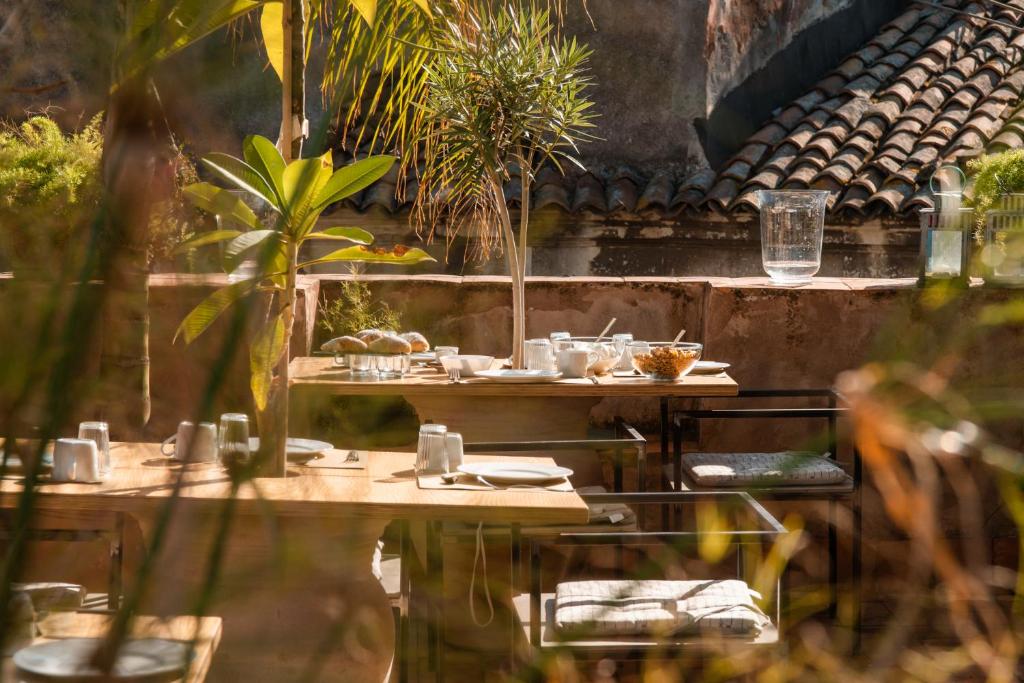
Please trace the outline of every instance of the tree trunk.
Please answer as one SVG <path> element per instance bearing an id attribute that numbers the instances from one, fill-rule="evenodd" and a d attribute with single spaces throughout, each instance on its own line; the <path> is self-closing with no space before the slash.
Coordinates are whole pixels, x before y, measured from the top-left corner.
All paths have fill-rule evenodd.
<path id="1" fill-rule="evenodd" d="M 284 345 L 282 354 L 277 362 L 274 373 L 274 377 L 268 397 L 266 409 L 256 416 L 260 433 L 260 446 L 257 471 L 260 476 L 283 477 L 287 475 L 287 464 L 286 445 L 288 430 L 289 396 L 289 376 L 290 344 L 292 335 L 296 297 L 297 267 L 297 249 L 292 245 L 288 246 L 289 271 L 287 277 L 285 291 L 279 294 L 278 310 L 270 312 L 272 316 L 280 316 L 284 324 Z"/>
<path id="2" fill-rule="evenodd" d="M 519 254 L 506 202 L 505 203 L 502 183 L 498 177 L 492 175 L 491 182 L 496 211 L 501 225 L 501 231 L 512 284 L 513 332 L 511 363 L 513 368 L 520 369 L 524 368 L 525 326 L 525 311 L 523 265 L 520 261 Z"/>
<path id="3" fill-rule="evenodd" d="M 101 381 L 102 414 L 120 439 L 139 438 L 150 416 L 148 332 L 149 328 L 147 241 L 152 204 L 169 196 L 173 181 L 173 170 L 168 170 L 168 156 L 154 129 L 160 107 L 151 86 L 142 79 L 123 84 L 113 95 L 108 108 L 103 155 L 103 174 L 106 197 L 104 235 L 101 253 L 100 273 L 104 282 L 103 319 L 100 371 Z"/>
<path id="4" fill-rule="evenodd" d="M 305 123 L 304 77 L 305 62 L 304 39 L 307 19 L 306 0 L 283 0 L 282 23 L 283 49 L 284 59 L 282 79 L 282 119 L 280 147 L 286 162 L 301 157 Z"/>

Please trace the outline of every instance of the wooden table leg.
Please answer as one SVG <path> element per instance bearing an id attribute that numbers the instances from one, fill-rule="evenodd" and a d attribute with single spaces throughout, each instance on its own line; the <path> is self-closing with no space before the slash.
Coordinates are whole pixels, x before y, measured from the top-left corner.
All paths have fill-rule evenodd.
<path id="1" fill-rule="evenodd" d="M 385 520 L 349 519 L 287 519 L 251 516 L 234 518 L 222 564 L 215 599 L 207 613 L 224 618 L 224 635 L 210 674 L 216 680 L 243 680 L 249 682 L 303 680 L 379 683 L 387 678 L 394 653 L 394 622 L 386 592 L 370 571 L 373 552 L 386 524 Z M 183 506 L 173 518 L 167 541 L 157 560 L 157 572 L 150 582 L 141 612 L 160 615 L 185 613 L 194 606 L 209 569 L 212 542 L 221 519 L 192 514 Z M 152 538 L 153 519 L 140 520 L 147 545 Z"/>

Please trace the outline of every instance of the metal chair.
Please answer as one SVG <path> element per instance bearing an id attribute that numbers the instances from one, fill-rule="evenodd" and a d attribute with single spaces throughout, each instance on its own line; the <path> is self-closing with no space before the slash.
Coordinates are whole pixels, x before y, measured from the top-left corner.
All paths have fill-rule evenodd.
<path id="1" fill-rule="evenodd" d="M 569 652 L 577 659 L 605 659 L 626 660 L 640 657 L 675 658 L 682 656 L 703 656 L 714 653 L 735 653 L 737 648 L 759 648 L 781 644 L 782 629 L 780 605 L 781 575 L 774 579 L 774 592 L 764 610 L 772 622 L 759 632 L 748 637 L 729 636 L 716 638 L 690 633 L 660 637 L 648 635 L 588 637 L 586 633 L 560 634 L 554 624 L 555 594 L 542 586 L 540 554 L 541 542 L 572 546 L 667 546 L 680 554 L 692 549 L 704 537 L 711 535 L 728 535 L 729 545 L 736 546 L 736 578 L 745 579 L 748 574 L 744 561 L 745 546 L 770 543 L 789 532 L 765 508 L 745 491 L 683 492 L 608 494 L 582 496 L 589 503 L 618 502 L 633 505 L 657 505 L 661 506 L 705 503 L 732 504 L 734 510 L 745 510 L 754 522 L 753 527 L 718 531 L 709 530 L 614 533 L 610 532 L 562 534 L 555 539 L 526 538 L 529 549 L 529 594 L 514 599 L 524 635 L 535 650 L 541 652 L 550 649 Z"/>
<path id="2" fill-rule="evenodd" d="M 837 506 L 841 501 L 849 501 L 852 509 L 851 585 L 854 602 L 854 634 L 859 632 L 861 616 L 860 602 L 862 522 L 861 496 L 862 462 L 856 446 L 852 444 L 852 462 L 845 466 L 838 461 L 838 420 L 847 415 L 848 410 L 839 406 L 841 396 L 832 389 L 804 389 L 790 390 L 768 389 L 740 390 L 736 399 L 825 398 L 826 406 L 815 408 L 727 408 L 678 410 L 673 413 L 673 445 L 670 481 L 674 491 L 709 490 L 694 482 L 683 470 L 683 434 L 699 435 L 699 421 L 706 419 L 821 419 L 827 422 L 827 457 L 847 471 L 845 480 L 837 484 L 813 484 L 774 486 L 769 484 L 745 489 L 760 499 L 776 501 L 821 500 L 828 502 L 829 618 L 836 618 L 838 601 L 838 563 Z"/>

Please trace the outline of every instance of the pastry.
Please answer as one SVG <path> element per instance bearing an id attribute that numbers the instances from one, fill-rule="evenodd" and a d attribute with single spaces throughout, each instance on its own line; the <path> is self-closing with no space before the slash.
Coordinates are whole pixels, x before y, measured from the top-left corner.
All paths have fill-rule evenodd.
<path id="1" fill-rule="evenodd" d="M 384 336 L 385 336 L 383 331 L 376 329 L 366 329 L 356 333 L 355 337 L 363 341 L 368 344 Z"/>
<path id="2" fill-rule="evenodd" d="M 417 332 L 409 332 L 399 335 L 411 345 L 412 352 L 417 353 L 427 352 L 430 348 L 430 345 L 426 338 L 421 334 Z"/>
<path id="3" fill-rule="evenodd" d="M 342 336 L 330 340 L 321 346 L 322 351 L 338 354 L 347 353 L 364 353 L 367 349 L 367 343 L 358 338 L 349 336 Z"/>
<path id="4" fill-rule="evenodd" d="M 375 353 L 388 354 L 408 354 L 412 352 L 412 348 L 410 343 L 401 337 L 390 335 L 386 335 L 368 343 L 368 350 Z"/>

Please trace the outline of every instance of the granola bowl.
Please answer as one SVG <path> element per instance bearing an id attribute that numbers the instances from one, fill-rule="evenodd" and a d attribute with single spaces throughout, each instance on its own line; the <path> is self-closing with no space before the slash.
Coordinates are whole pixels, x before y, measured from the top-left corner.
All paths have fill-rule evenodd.
<path id="1" fill-rule="evenodd" d="M 685 342 L 630 342 L 627 347 L 627 352 L 636 371 L 650 379 L 658 381 L 674 381 L 690 372 L 701 358 L 702 344 Z"/>

